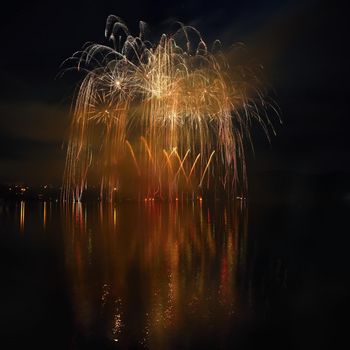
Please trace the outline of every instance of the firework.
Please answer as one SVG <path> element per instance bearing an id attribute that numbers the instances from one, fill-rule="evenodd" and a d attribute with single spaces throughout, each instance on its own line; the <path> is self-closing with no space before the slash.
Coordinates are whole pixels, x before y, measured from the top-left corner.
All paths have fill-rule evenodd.
<path id="1" fill-rule="evenodd" d="M 145 38 L 145 23 L 140 21 L 140 34 L 132 37 L 122 19 L 110 15 L 107 20 L 105 33 L 112 45 L 89 44 L 70 58 L 68 62 L 74 62 L 74 68 L 86 73 L 77 92 L 65 167 L 63 199 L 80 201 L 84 190 L 90 183 L 98 182 L 101 198 L 112 200 L 115 193 L 137 193 L 141 199 L 174 199 L 180 196 L 195 197 L 211 190 L 232 193 L 246 190 L 246 169 L 244 151 L 245 140 L 250 141 L 249 131 L 252 120 L 256 118 L 267 134 L 270 123 L 266 115 L 267 104 L 258 86 L 255 72 L 250 69 L 237 68 L 220 49 L 217 40 L 210 51 L 198 31 L 192 27 L 179 24 L 179 29 L 170 35 L 163 34 L 155 45 Z"/>

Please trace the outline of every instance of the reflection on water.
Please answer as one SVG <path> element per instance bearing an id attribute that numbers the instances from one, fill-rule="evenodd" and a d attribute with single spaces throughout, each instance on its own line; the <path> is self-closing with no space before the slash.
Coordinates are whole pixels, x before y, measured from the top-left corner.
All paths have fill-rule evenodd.
<path id="1" fill-rule="evenodd" d="M 20 220 L 19 218 L 20 231 L 22 232 L 24 231 L 25 217 L 25 203 L 26 202 L 22 201 L 20 203 Z"/>
<path id="2" fill-rule="evenodd" d="M 47 203 L 45 200 L 43 203 L 43 228 L 45 232 L 46 229 L 47 213 Z"/>
<path id="3" fill-rule="evenodd" d="M 244 269 L 245 251 L 246 217 L 241 205 L 211 209 L 200 204 L 181 205 L 181 203 L 162 205 L 152 202 L 147 204 L 118 206 L 97 204 L 92 205 L 76 204 L 70 207 L 66 207 L 63 219 L 65 236 L 66 262 L 72 289 L 77 324 L 80 332 L 87 335 L 97 333 L 101 338 L 105 336 L 124 347 L 134 345 L 157 349 L 167 348 L 177 342 L 181 345 L 196 332 L 213 331 L 218 338 L 225 336 L 227 326 L 235 311 L 237 298 L 236 278 L 238 266 Z"/>
<path id="4" fill-rule="evenodd" d="M 0 268 L 1 281 L 0 296 L 1 305 L 0 330 L 1 346 L 5 349 L 44 349 L 233 349 L 275 349 L 318 348 L 337 349 L 341 347 L 333 343 L 341 329 L 347 330 L 342 315 L 348 296 L 344 287 L 347 274 L 347 245 L 338 240 L 340 232 L 345 235 L 343 221 L 332 220 L 335 214 L 348 212 L 348 203 L 335 204 L 334 208 L 324 201 L 316 206 L 261 202 L 257 204 L 249 202 L 249 235 L 247 231 L 247 211 L 238 203 L 208 206 L 206 202 L 162 204 L 152 202 L 112 206 L 93 203 L 63 207 L 54 202 L 17 201 L 0 201 L 0 237 L 1 241 Z"/>
<path id="5" fill-rule="evenodd" d="M 29 261 L 28 269 L 35 277 L 36 259 L 48 248 L 53 247 L 58 261 L 62 261 L 63 281 L 56 283 L 61 292 L 69 297 L 69 307 L 73 308 L 71 332 L 74 339 L 84 339 L 83 344 L 89 344 L 93 340 L 106 342 L 113 348 L 143 348 L 158 349 L 193 348 L 199 342 L 200 347 L 208 341 L 227 349 L 226 342 L 235 323 L 240 317 L 249 302 L 250 294 L 247 279 L 247 211 L 242 201 L 224 205 L 209 206 L 201 201 L 186 203 L 178 202 L 162 204 L 153 201 L 121 204 L 83 203 L 66 206 L 51 202 L 22 202 L 0 205 L 0 222 L 11 231 L 20 233 L 18 245 L 26 244 L 30 250 L 38 245 L 39 252 Z M 51 288 L 46 279 L 40 277 L 40 289 Z M 39 266 L 49 277 L 54 266 Z"/>

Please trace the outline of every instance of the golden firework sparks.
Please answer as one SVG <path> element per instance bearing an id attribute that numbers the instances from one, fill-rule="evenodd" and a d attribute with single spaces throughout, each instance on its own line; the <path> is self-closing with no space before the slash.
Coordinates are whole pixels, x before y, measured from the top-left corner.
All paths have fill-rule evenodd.
<path id="1" fill-rule="evenodd" d="M 178 30 L 172 35 L 163 35 L 155 45 L 144 38 L 145 23 L 140 21 L 140 34 L 132 37 L 123 21 L 115 16 L 109 16 L 106 25 L 106 37 L 112 42 L 111 46 L 90 44 L 70 58 L 78 70 L 83 70 L 87 73 L 80 85 L 76 98 L 65 167 L 63 199 L 80 201 L 88 181 L 98 181 L 101 189 L 101 196 L 111 200 L 116 188 L 121 192 L 131 181 L 139 183 L 138 190 L 144 198 L 176 199 L 180 193 L 194 196 L 212 188 L 233 192 L 238 189 L 244 192 L 246 185 L 244 147 L 245 139 L 250 140 L 249 128 L 253 119 L 257 120 L 266 132 L 271 123 L 266 115 L 268 104 L 264 101 L 263 94 L 252 82 L 258 81 L 251 69 L 235 69 L 225 54 L 218 50 L 210 51 L 196 28 L 180 24 Z M 254 87 L 255 97 L 247 92 Z"/>

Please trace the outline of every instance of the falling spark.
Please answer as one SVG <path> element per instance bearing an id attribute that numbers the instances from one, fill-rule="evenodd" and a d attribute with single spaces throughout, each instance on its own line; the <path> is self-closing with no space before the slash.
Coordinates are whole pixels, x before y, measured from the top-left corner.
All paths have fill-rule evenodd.
<path id="1" fill-rule="evenodd" d="M 253 69 L 237 67 L 229 59 L 230 55 L 220 51 L 218 41 L 214 42 L 213 49 L 209 50 L 199 31 L 193 27 L 179 24 L 179 29 L 171 35 L 163 34 L 155 45 L 145 38 L 145 23 L 140 21 L 140 33 L 136 37 L 130 34 L 124 22 L 118 17 L 112 15 L 107 18 L 105 33 L 112 45 L 89 44 L 68 59 L 76 70 L 86 72 L 77 93 L 68 146 L 62 195 L 64 200 L 80 201 L 88 183 L 96 181 L 100 184 L 100 197 L 112 200 L 114 187 L 120 192 L 132 181 L 137 181 L 141 184 L 137 188 L 139 198 L 176 199 L 183 193 L 193 196 L 220 187 L 222 191 L 233 193 L 245 191 L 247 185 L 244 143 L 251 143 L 250 128 L 252 120 L 258 121 L 268 137 L 268 128 L 274 130 L 267 114 L 267 109 L 274 106 L 265 101 L 263 91 L 258 88 L 258 78 Z M 203 189 L 203 180 L 207 176 L 207 186 Z"/>
<path id="2" fill-rule="evenodd" d="M 129 149 L 133 160 L 138 174 L 140 177 L 141 173 L 136 157 L 133 149 L 130 143 L 126 139 L 126 145 L 127 145 Z"/>
<path id="3" fill-rule="evenodd" d="M 208 169 L 213 156 L 214 156 L 215 151 L 213 151 L 209 158 L 208 162 L 203 172 L 203 174 L 200 181 L 199 186 L 202 186 L 202 183 Z"/>

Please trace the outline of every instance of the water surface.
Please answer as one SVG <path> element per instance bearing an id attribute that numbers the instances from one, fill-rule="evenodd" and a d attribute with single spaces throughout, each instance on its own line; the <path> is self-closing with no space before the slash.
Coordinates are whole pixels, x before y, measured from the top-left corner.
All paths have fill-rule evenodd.
<path id="1" fill-rule="evenodd" d="M 151 202 L 115 204 L 93 202 L 63 206 L 57 202 L 21 201 L 0 203 L 0 216 L 2 247 L 1 255 L 2 303 L 1 331 L 12 348 L 22 348 L 31 344 L 38 348 L 73 349 L 230 349 L 255 349 L 260 346 L 275 348 L 298 349 L 314 343 L 324 343 L 328 332 L 319 333 L 320 326 L 329 323 L 334 313 L 332 303 L 342 298 L 341 290 L 332 287 L 341 285 L 334 268 L 341 255 L 322 249 L 335 244 L 326 234 L 327 216 L 319 214 L 330 210 L 326 202 L 318 206 L 295 203 L 250 203 L 249 210 L 246 201 L 210 204 L 204 201 L 164 203 Z M 326 260 L 327 254 L 334 257 Z"/>

